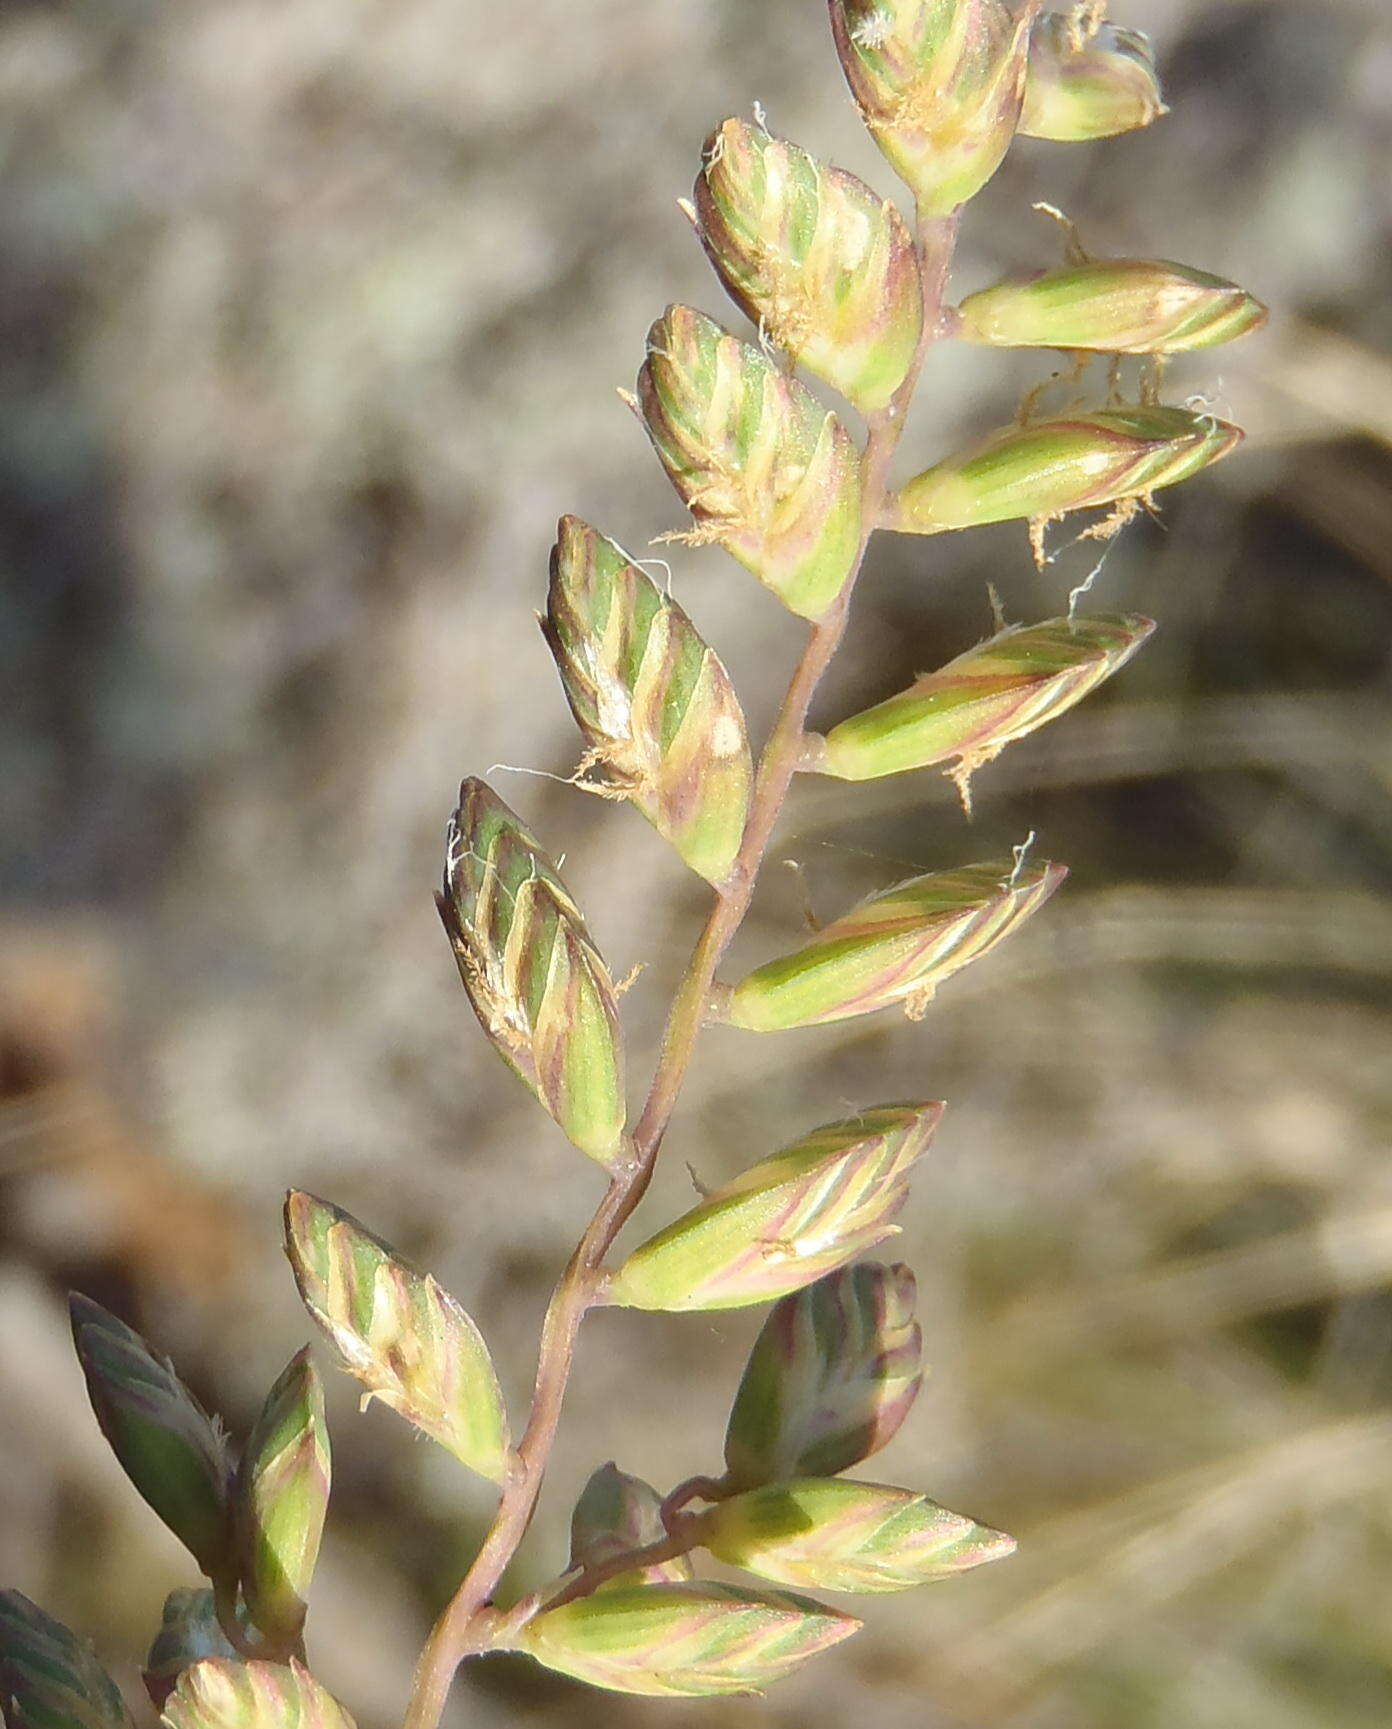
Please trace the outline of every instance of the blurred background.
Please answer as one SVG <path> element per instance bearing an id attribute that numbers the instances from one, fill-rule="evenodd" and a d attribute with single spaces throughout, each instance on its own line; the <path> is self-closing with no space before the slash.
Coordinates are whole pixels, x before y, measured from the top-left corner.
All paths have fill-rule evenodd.
<path id="1" fill-rule="evenodd" d="M 566 775 L 578 746 L 535 622 L 556 515 L 576 510 L 636 550 L 683 515 L 613 387 L 631 383 L 649 321 L 674 298 L 733 317 L 677 210 L 712 125 L 761 101 L 774 130 L 891 187 L 846 98 L 817 0 L 542 0 L 509 9 L 458 0 L 7 0 L 0 27 L 0 1578 L 87 1631 L 129 1680 L 187 1563 L 104 1454 L 65 1335 L 64 1290 L 78 1286 L 144 1329 L 238 1433 L 307 1329 L 277 1242 L 287 1183 L 333 1197 L 437 1273 L 479 1319 L 520 1412 L 546 1294 L 601 1186 L 477 1034 L 430 902 L 457 780 L 500 763 Z M 939 776 L 799 786 L 774 857 L 797 861 L 823 914 L 909 873 L 998 855 L 1030 832 L 1073 876 L 1031 928 L 948 986 L 921 1025 L 887 1017 L 811 1034 L 709 1034 L 641 1225 L 653 1230 L 710 1184 L 847 1108 L 908 1095 L 951 1102 L 896 1249 L 917 1270 L 931 1379 L 910 1425 L 873 1470 L 1019 1534 L 1021 1555 L 946 1588 L 871 1602 L 864 1634 L 760 1701 L 649 1702 L 594 1695 L 517 1660 L 480 1665 L 456 1688 L 451 1723 L 830 1729 L 864 1717 L 885 1729 L 1355 1729 L 1387 1723 L 1392 1692 L 1392 1169 L 1388 1162 L 1392 838 L 1392 27 L 1383 0 L 1116 0 L 1111 16 L 1154 34 L 1173 112 L 1152 130 L 1093 147 L 1022 142 L 968 215 L 956 290 L 1061 255 L 1036 198 L 1066 209 L 1096 252 L 1172 257 L 1243 281 L 1274 309 L 1266 332 L 1171 371 L 1167 387 L 1247 426 L 1248 445 L 1112 545 L 1094 600 L 1162 623 L 1143 656 L 1087 705 L 978 774 L 970 828 Z M 314 1666 L 370 1729 L 398 1721 L 414 1650 L 490 1516 L 490 1492 L 335 1376 L 336 1505 L 310 1626 Z M 757 1312 L 681 1320 L 606 1313 L 588 1327 L 547 1496 L 513 1581 L 522 1590 L 562 1564 L 569 1504 L 607 1457 L 665 1486 L 712 1465 Z M 931 541 L 879 539 L 819 717 L 832 722 L 988 633 L 990 582 L 1014 621 L 1057 616 L 1098 550 L 1066 543 L 1041 574 L 1017 525 Z M 639 1079 L 706 901 L 636 814 L 500 768 L 492 776 L 565 863 L 616 975 L 646 964 L 625 1003 Z M 730 666 L 756 729 L 767 724 L 801 631 L 729 558 L 711 550 L 673 556 L 673 588 Z M 905 475 L 1009 414 L 1056 361 L 949 348 L 933 356 L 901 459 Z M 799 884 L 772 865 L 735 959 L 765 957 L 800 931 Z"/>

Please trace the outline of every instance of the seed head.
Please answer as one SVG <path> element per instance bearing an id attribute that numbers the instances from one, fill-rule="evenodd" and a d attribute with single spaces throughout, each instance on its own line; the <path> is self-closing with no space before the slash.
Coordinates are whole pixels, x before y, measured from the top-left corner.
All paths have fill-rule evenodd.
<path id="1" fill-rule="evenodd" d="M 877 1452 L 893 1437 L 911 1409 L 920 1387 L 921 1332 L 912 1317 L 916 1283 L 908 1267 L 861 1262 L 829 1274 L 775 1305 L 754 1345 L 732 1409 L 725 1442 L 726 1486 L 734 1491 L 803 1476 L 833 1476 Z"/>
<path id="2" fill-rule="evenodd" d="M 986 864 L 913 878 L 871 897 L 821 930 L 808 944 L 755 970 L 736 986 L 716 1011 L 727 1023 L 754 1031 L 774 1031 L 838 1021 L 899 1004 L 917 1019 L 939 983 L 991 949 L 1049 898 L 1067 873 L 1061 864 L 1043 864 L 1022 869 L 1000 864 Z"/>
<path id="3" fill-rule="evenodd" d="M 860 1257 L 895 1232 L 894 1220 L 906 1197 L 909 1171 L 930 1142 L 943 1107 L 938 1103 L 880 1106 L 853 1119 L 824 1126 L 712 1192 L 700 1204 L 634 1251 L 610 1280 L 605 1299 L 616 1305 L 663 1311 L 708 1310 L 747 1306 L 785 1295 Z"/>
<path id="4" fill-rule="evenodd" d="M 921 286 L 911 237 L 896 209 L 853 175 L 819 162 L 796 146 L 740 120 L 730 119 L 707 140 L 704 168 L 694 190 L 696 230 L 730 295 L 767 338 L 867 412 L 885 408 L 902 382 L 916 353 L 922 323 Z"/>
<path id="5" fill-rule="evenodd" d="M 854 564 L 860 541 L 859 458 L 845 427 L 799 381 L 786 377 L 760 349 L 738 340 L 700 312 L 674 305 L 653 325 L 638 382 L 638 407 L 660 461 L 698 524 L 692 534 L 673 538 L 722 544 L 793 611 L 811 619 L 821 617 L 838 597 Z"/>
<path id="6" fill-rule="evenodd" d="M 856 1632 L 861 1622 L 809 1599 L 784 1593 L 765 1593 L 709 1582 L 614 1586 L 535 1616 L 524 1629 L 521 1646 L 543 1665 L 591 1684 L 621 1693 L 660 1696 L 713 1696 L 758 1692 L 805 1660 Z"/>
<path id="7" fill-rule="evenodd" d="M 1019 131 L 1024 135 L 1063 142 L 1095 140 L 1146 127 L 1168 111 L 1162 99 L 1151 42 L 1143 33 L 1104 23 L 1089 35 L 1080 33 L 1068 14 L 1046 13 L 1037 20 L 1031 36 Z"/>
<path id="8" fill-rule="evenodd" d="M 716 885 L 727 877 L 742 842 L 752 779 L 752 763 L 743 713 L 726 670 L 683 611 L 614 543 L 574 516 L 562 517 L 552 558 L 548 609 L 542 624 L 573 713 L 589 745 L 588 760 L 608 773 L 608 787 L 630 798 L 692 868 Z"/>
<path id="9" fill-rule="evenodd" d="M 620 1033 L 612 982 L 579 912 L 547 854 L 513 811 L 482 781 L 469 778 L 460 787 L 459 805 L 449 824 L 443 891 L 436 900 L 470 1002 L 491 1042 L 578 1147 L 601 1164 L 612 1165 L 621 1153 L 625 1114 Z"/>
<path id="10" fill-rule="evenodd" d="M 1014 1539 L 949 1511 L 908 1490 L 835 1478 L 802 1478 L 756 1488 L 717 1504 L 702 1516 L 702 1542 L 716 1558 L 779 1584 L 866 1593 L 891 1592 L 947 1578 L 1013 1552 Z"/>

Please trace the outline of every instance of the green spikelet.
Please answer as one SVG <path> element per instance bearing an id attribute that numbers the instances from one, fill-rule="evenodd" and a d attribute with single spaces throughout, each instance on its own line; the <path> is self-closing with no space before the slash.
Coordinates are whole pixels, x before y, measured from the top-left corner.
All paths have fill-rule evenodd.
<path id="1" fill-rule="evenodd" d="M 717 886 L 727 878 L 743 837 L 753 771 L 744 717 L 726 670 L 684 613 L 615 543 L 572 515 L 560 521 L 543 630 L 557 664 L 568 701 L 588 745 L 588 763 L 605 769 L 610 787 L 628 797 L 694 870 Z"/>
<path id="2" fill-rule="evenodd" d="M 663 1311 L 706 1310 L 746 1306 L 785 1295 L 858 1258 L 896 1231 L 894 1220 L 906 1197 L 909 1172 L 930 1142 L 943 1108 L 936 1103 L 879 1106 L 852 1119 L 824 1126 L 718 1188 L 693 1209 L 634 1251 L 610 1280 L 605 1299 L 616 1305 Z"/>
<path id="3" fill-rule="evenodd" d="M 162 1623 L 148 1653 L 142 1677 L 147 1693 L 157 1710 L 162 1709 L 183 1671 L 206 1658 L 217 1657 L 240 1662 L 239 1655 L 228 1640 L 218 1620 L 215 1593 L 208 1588 L 178 1588 L 169 1594 L 162 1609 Z M 249 1638 L 256 1636 L 241 1612 L 238 1618 Z"/>
<path id="4" fill-rule="evenodd" d="M 245 1448 L 238 1475 L 236 1516 L 242 1591 L 251 1620 L 266 1636 L 284 1644 L 299 1637 L 304 1624 L 308 1591 L 314 1572 L 330 1494 L 331 1464 L 322 1386 L 307 1347 L 297 1354 L 270 1392 Z"/>
<path id="5" fill-rule="evenodd" d="M 810 763 L 818 772 L 847 780 L 866 780 L 956 759 L 953 776 L 962 787 L 970 773 L 999 754 L 1001 750 L 1067 711 L 1129 660 L 1155 629 L 1153 620 L 1132 614 L 1055 619 L 1035 626 L 1010 628 L 961 655 L 937 671 L 920 677 L 909 689 L 841 723 L 830 731 L 822 745 L 809 747 Z"/>
<path id="6" fill-rule="evenodd" d="M 829 0 L 833 34 L 847 82 L 876 144 L 913 192 L 924 216 L 945 216 L 979 192 L 999 166 L 1017 129 L 1024 90 L 1029 15 L 1013 13 L 1003 0 Z"/>
<path id="7" fill-rule="evenodd" d="M 133 1485 L 169 1529 L 183 1542 L 208 1577 L 225 1580 L 234 1569 L 230 1520 L 230 1467 L 224 1433 L 217 1419 L 210 1417 L 168 1364 L 156 1358 L 140 1336 L 92 1300 L 76 1294 L 69 1300 L 75 1345 L 99 1427 Z"/>
<path id="8" fill-rule="evenodd" d="M 890 504 L 883 525 L 901 532 L 929 534 L 1014 519 L 1050 520 L 1075 510 L 1149 498 L 1157 490 L 1182 481 L 1229 454 L 1242 439 L 1241 429 L 1210 416 L 1172 407 L 1141 406 L 1054 418 L 1002 428 L 909 481 Z"/>
<path id="9" fill-rule="evenodd" d="M 1020 279 L 1009 279 L 965 297 L 957 309 L 956 335 L 967 341 L 998 347 L 1036 347 L 1142 355 L 1184 352 L 1218 346 L 1261 327 L 1268 318 L 1267 308 L 1239 285 L 1195 269 L 1166 261 L 1113 259 L 1084 262 Z"/>
<path id="10" fill-rule="evenodd" d="M 799 950 L 768 963 L 746 976 L 713 1011 L 733 1026 L 764 1032 L 838 1021 L 898 1004 L 916 1019 L 939 983 L 988 951 L 1048 899 L 1066 875 L 1066 867 L 1053 863 L 1024 868 L 989 863 L 910 879 L 867 900 L 827 926 Z"/>
<path id="11" fill-rule="evenodd" d="M 16 1590 L 0 1590 L 0 1702 L 8 1729 L 134 1729 L 121 1694 L 86 1640 L 80 1638 Z"/>
<path id="12" fill-rule="evenodd" d="M 210 1658 L 185 1670 L 160 1719 L 167 1729 L 354 1729 L 353 1719 L 297 1661 L 285 1666 L 258 1661 L 244 1663 Z"/>
<path id="13" fill-rule="evenodd" d="M 507 1421 L 488 1350 L 473 1320 L 435 1280 L 410 1268 L 390 1247 L 341 1210 L 300 1191 L 290 1191 L 284 1208 L 287 1253 L 305 1306 L 337 1350 L 344 1367 L 368 1387 L 365 1403 L 376 1397 L 482 1475 L 499 1483 L 507 1475 L 510 1459 Z"/>
<path id="14" fill-rule="evenodd" d="M 807 1659 L 858 1631 L 861 1622 L 805 1598 L 705 1582 L 638 1585 L 604 1590 L 534 1617 L 522 1633 L 522 1648 L 547 1667 L 613 1692 L 654 1696 L 720 1696 L 758 1692 Z"/>
<path id="15" fill-rule="evenodd" d="M 578 1148 L 610 1168 L 622 1155 L 624 1117 L 622 1048 L 613 988 L 608 971 L 552 861 L 516 814 L 481 780 L 467 779 L 460 787 L 459 805 L 449 825 L 443 891 L 436 900 L 466 992 L 486 1034 Z"/>
<path id="16" fill-rule="evenodd" d="M 916 1282 L 908 1267 L 862 1262 L 831 1273 L 775 1304 L 753 1348 L 732 1409 L 725 1442 L 726 1475 L 723 1486 L 734 1491 L 803 1476 L 833 1476 L 874 1454 L 891 1440 L 912 1407 L 920 1388 L 921 1333 L 912 1316 Z"/>
<path id="17" fill-rule="evenodd" d="M 702 1516 L 701 1540 L 716 1558 L 776 1583 L 841 1591 L 875 1593 L 895 1591 L 948 1578 L 1014 1551 L 1014 1539 L 947 1510 L 909 1490 L 839 1479 L 804 1478 L 760 1487 L 721 1502 Z"/>
<path id="18" fill-rule="evenodd" d="M 769 340 L 868 413 L 885 408 L 907 374 L 918 345 L 922 324 L 921 287 L 912 239 L 896 209 L 856 177 L 821 162 L 761 127 L 731 118 L 706 141 L 703 170 L 695 184 L 693 220 L 709 256 L 731 296 Z"/>
<path id="19" fill-rule="evenodd" d="M 846 429 L 803 385 L 785 375 L 758 347 L 739 341 L 701 313 L 674 305 L 652 326 L 638 383 L 637 405 L 659 459 L 698 524 L 690 534 L 671 537 L 697 544 L 719 542 L 793 611 L 810 619 L 820 618 L 838 598 L 853 567 L 860 543 L 859 457 Z"/>
<path id="20" fill-rule="evenodd" d="M 662 1497 L 645 1481 L 622 1471 L 612 1461 L 597 1469 L 590 1477 L 572 1513 L 570 1569 L 597 1566 L 618 1556 L 660 1540 L 665 1535 L 661 1518 Z M 645 1583 L 680 1582 L 692 1580 L 695 1572 L 690 1557 L 685 1555 L 617 1576 L 601 1588 L 609 1590 Z"/>
<path id="21" fill-rule="evenodd" d="M 1148 126 L 1169 111 L 1163 102 L 1150 40 L 1138 31 L 1103 23 L 1089 30 L 1069 14 L 1045 13 L 1037 20 L 1031 36 L 1019 131 L 1026 136 L 1065 142 L 1082 142 L 1105 138 Z"/>

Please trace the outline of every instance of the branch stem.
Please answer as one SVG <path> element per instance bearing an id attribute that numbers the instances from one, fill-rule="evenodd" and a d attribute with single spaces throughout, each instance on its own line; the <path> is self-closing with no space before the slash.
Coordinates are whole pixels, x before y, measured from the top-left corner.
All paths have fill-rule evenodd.
<path id="1" fill-rule="evenodd" d="M 654 1076 L 623 1165 L 618 1168 L 551 1298 L 543 1326 L 532 1408 L 517 1450 L 517 1468 L 504 1486 L 493 1524 L 469 1572 L 440 1616 L 421 1654 L 403 1729 L 437 1729 L 457 1666 L 464 1658 L 490 1648 L 500 1625 L 515 1633 L 517 1617 L 492 1615 L 489 1601 L 533 1517 L 558 1424 L 580 1324 L 597 1297 L 602 1263 L 625 1222 L 643 1199 L 707 1013 L 719 963 L 746 915 L 787 791 L 803 757 L 807 717 L 814 695 L 844 636 L 854 584 L 889 494 L 888 475 L 925 356 L 941 332 L 944 291 L 958 227 L 957 212 L 947 217 L 918 217 L 917 244 L 923 290 L 923 330 L 913 365 L 887 408 L 869 418 L 861 466 L 861 540 L 851 572 L 832 608 L 813 624 L 761 756 L 743 843 L 729 877 L 719 890 L 672 1003 Z M 653 1561 L 674 1554 L 671 1537 L 654 1546 Z"/>

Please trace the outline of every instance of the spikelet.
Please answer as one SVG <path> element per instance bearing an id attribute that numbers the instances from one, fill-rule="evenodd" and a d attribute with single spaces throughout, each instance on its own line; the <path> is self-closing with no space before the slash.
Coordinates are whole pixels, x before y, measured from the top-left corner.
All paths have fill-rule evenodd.
<path id="1" fill-rule="evenodd" d="M 543 630 L 557 664 L 568 701 L 588 745 L 588 763 L 605 770 L 608 787 L 627 796 L 693 869 L 717 886 L 727 878 L 743 838 L 753 771 L 744 717 L 726 670 L 684 613 L 615 543 L 572 515 L 560 521 Z"/>
<path id="2" fill-rule="evenodd" d="M 870 414 L 887 406 L 907 374 L 918 346 L 922 325 L 922 292 L 912 239 L 898 211 L 857 177 L 824 163 L 761 127 L 731 118 L 708 139 L 694 194 L 693 219 L 705 248 L 731 296 L 770 341 Z"/>
<path id="3" fill-rule="evenodd" d="M 723 1309 L 763 1302 L 795 1290 L 864 1254 L 896 1231 L 893 1222 L 906 1197 L 909 1171 L 929 1145 L 943 1107 L 936 1103 L 879 1106 L 852 1119 L 824 1126 L 740 1174 L 636 1250 L 611 1277 L 605 1295 L 608 1303 L 664 1311 Z"/>

